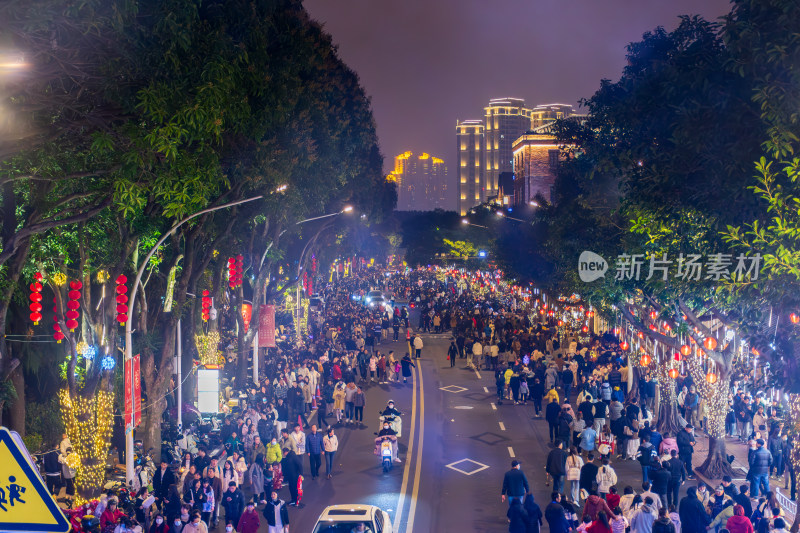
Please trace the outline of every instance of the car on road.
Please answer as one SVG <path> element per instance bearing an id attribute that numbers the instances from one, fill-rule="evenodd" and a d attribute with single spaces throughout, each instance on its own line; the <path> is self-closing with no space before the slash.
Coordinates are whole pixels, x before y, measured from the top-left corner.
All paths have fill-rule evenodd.
<path id="1" fill-rule="evenodd" d="M 382 291 L 369 291 L 365 297 L 364 301 L 365 305 L 371 309 L 375 309 L 383 311 L 386 310 L 392 311 L 392 307 L 391 303 Z"/>
<path id="2" fill-rule="evenodd" d="M 353 531 L 358 531 L 358 526 L 363 523 L 366 527 L 364 531 L 370 533 L 393 533 L 393 527 L 389 515 L 377 506 L 361 504 L 330 505 L 322 512 L 312 533 L 349 533 Z"/>

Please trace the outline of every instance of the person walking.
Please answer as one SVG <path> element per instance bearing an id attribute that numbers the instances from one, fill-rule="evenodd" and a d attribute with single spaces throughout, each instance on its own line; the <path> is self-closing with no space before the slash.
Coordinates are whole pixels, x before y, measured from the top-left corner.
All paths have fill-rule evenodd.
<path id="1" fill-rule="evenodd" d="M 412 361 L 409 354 L 407 352 L 403 358 L 402 358 L 401 362 L 403 379 L 403 383 L 407 383 L 407 378 L 411 377 L 412 373 L 411 368 L 416 366 Z"/>
<path id="2" fill-rule="evenodd" d="M 244 498 L 242 493 L 235 482 L 231 481 L 222 496 L 222 506 L 225 510 L 225 514 L 226 522 L 229 521 L 237 525 L 244 510 Z"/>
<path id="3" fill-rule="evenodd" d="M 521 463 L 514 459 L 511 463 L 511 469 L 505 473 L 502 486 L 501 495 L 501 501 L 505 502 L 507 498 L 510 506 L 514 500 L 518 500 L 521 504 L 526 493 L 530 492 L 530 487 L 527 479 L 525 475 L 521 470 Z"/>
<path id="4" fill-rule="evenodd" d="M 267 529 L 268 533 L 288 533 L 289 529 L 289 523 L 288 509 L 285 502 L 278 498 L 278 493 L 272 490 L 269 500 L 263 509 L 263 513 L 267 522 Z"/>
<path id="5" fill-rule="evenodd" d="M 770 490 L 769 479 L 769 470 L 773 463 L 773 458 L 771 453 L 764 445 L 764 439 L 757 439 L 756 443 L 757 447 L 755 452 L 749 454 L 749 467 L 748 478 L 751 484 L 751 497 L 758 500 L 759 490 L 763 489 L 763 494 L 767 494 Z"/>
<path id="6" fill-rule="evenodd" d="M 306 437 L 306 447 L 310 462 L 310 469 L 312 480 L 318 477 L 321 464 L 323 447 L 323 435 L 318 430 L 317 425 L 312 425 L 310 433 Z"/>
<path id="7" fill-rule="evenodd" d="M 528 521 L 526 530 L 526 533 L 540 533 L 540 529 L 542 525 L 543 512 L 535 501 L 532 493 L 528 493 L 525 497 L 523 505 L 528 515 Z"/>
<path id="8" fill-rule="evenodd" d="M 692 459 L 693 449 L 696 443 L 693 431 L 693 425 L 687 424 L 684 428 L 684 430 L 679 432 L 676 439 L 678 447 L 679 458 L 684 464 L 688 479 L 694 479 L 694 475 L 692 467 Z"/>
<path id="9" fill-rule="evenodd" d="M 447 354 L 451 368 L 455 366 L 455 360 L 457 356 L 458 352 L 458 348 L 455 343 L 455 341 L 451 341 Z"/>
<path id="10" fill-rule="evenodd" d="M 414 339 L 413 345 L 415 352 L 415 358 L 417 359 L 421 358 L 421 356 L 422 350 L 424 346 L 423 341 L 420 335 L 416 335 Z"/>
<path id="11" fill-rule="evenodd" d="M 598 470 L 596 480 L 598 487 L 598 493 L 604 498 L 609 491 L 610 487 L 617 483 L 617 476 L 615 470 L 609 465 L 609 460 L 604 458 L 602 461 L 602 465 Z"/>
<path id="12" fill-rule="evenodd" d="M 550 533 L 569 533 L 572 529 L 571 525 L 566 516 L 565 509 L 561 503 L 561 495 L 558 491 L 551 494 L 551 501 L 546 508 L 544 515 L 548 523 Z"/>
<path id="13" fill-rule="evenodd" d="M 570 448 L 570 454 L 566 460 L 566 479 L 569 485 L 569 493 L 571 502 L 577 504 L 580 500 L 579 495 L 581 472 L 584 462 L 575 446 Z"/>
<path id="14" fill-rule="evenodd" d="M 509 522 L 509 533 L 526 533 L 527 526 L 529 518 L 527 512 L 524 508 L 521 500 L 514 498 L 510 500 L 509 508 L 507 512 L 507 518 Z"/>
<path id="15" fill-rule="evenodd" d="M 555 448 L 549 452 L 546 462 L 545 471 L 552 477 L 553 483 L 553 490 L 559 492 L 563 491 L 566 468 L 567 453 L 563 450 L 564 442 L 558 441 Z"/>
<path id="16" fill-rule="evenodd" d="M 681 499 L 679 506 L 679 515 L 682 527 L 682 533 L 705 533 L 707 527 L 711 520 L 703 505 L 697 497 L 695 487 L 688 487 L 686 496 Z"/>
<path id="17" fill-rule="evenodd" d="M 332 479 L 333 463 L 339 445 L 337 436 L 334 433 L 334 429 L 329 426 L 327 435 L 323 439 L 323 452 L 326 463 L 326 474 L 328 479 Z"/>

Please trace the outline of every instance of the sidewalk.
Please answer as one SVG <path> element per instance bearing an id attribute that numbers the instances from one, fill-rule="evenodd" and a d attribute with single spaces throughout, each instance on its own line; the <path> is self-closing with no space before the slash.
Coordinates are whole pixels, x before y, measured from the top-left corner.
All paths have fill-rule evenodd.
<path id="1" fill-rule="evenodd" d="M 746 477 L 749 468 L 748 463 L 748 446 L 740 442 L 738 437 L 725 437 L 727 454 L 735 456 L 732 465 L 734 470 L 733 483 L 737 486 L 747 482 Z M 770 490 L 774 491 L 788 519 L 793 523 L 797 510 L 797 504 L 789 499 L 791 491 L 784 489 L 785 483 L 784 478 L 776 479 L 770 478 Z M 694 471 L 705 459 L 708 453 L 709 440 L 707 435 L 703 432 L 696 432 L 696 444 L 693 459 Z M 709 485 L 712 491 L 720 483 L 722 479 L 710 479 L 696 472 L 697 477 Z"/>

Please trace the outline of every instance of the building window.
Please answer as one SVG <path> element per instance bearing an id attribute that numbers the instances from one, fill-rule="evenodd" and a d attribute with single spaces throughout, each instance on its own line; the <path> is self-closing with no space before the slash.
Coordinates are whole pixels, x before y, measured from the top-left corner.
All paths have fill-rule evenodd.
<path id="1" fill-rule="evenodd" d="M 557 150 L 549 150 L 548 154 L 549 156 L 549 168 L 554 169 L 558 168 L 559 164 L 559 151 Z"/>
<path id="2" fill-rule="evenodd" d="M 460 199 L 462 200 L 466 200 L 466 194 L 461 194 Z"/>

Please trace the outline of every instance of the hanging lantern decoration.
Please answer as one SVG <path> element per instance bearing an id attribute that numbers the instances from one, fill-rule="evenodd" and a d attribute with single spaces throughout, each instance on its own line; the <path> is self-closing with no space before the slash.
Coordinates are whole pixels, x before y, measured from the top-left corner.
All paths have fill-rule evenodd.
<path id="1" fill-rule="evenodd" d="M 679 352 L 675 352 L 673 356 L 673 357 L 676 362 L 680 362 L 682 358 L 681 354 Z"/>
<path id="2" fill-rule="evenodd" d="M 203 321 L 207 322 L 210 318 L 211 299 L 209 295 L 210 294 L 208 290 L 204 290 L 202 293 L 202 297 L 201 302 L 202 309 L 201 313 Z"/>
<path id="3" fill-rule="evenodd" d="M 713 384 L 717 382 L 718 378 L 717 374 L 713 372 L 709 371 L 706 376 L 706 380 L 709 384 Z"/>
<path id="4" fill-rule="evenodd" d="M 637 331 L 637 335 L 639 339 L 643 339 L 644 337 L 644 336 L 643 332 L 639 331 L 638 333 Z"/>
<path id="5" fill-rule="evenodd" d="M 800 315 L 799 315 L 796 313 L 791 313 L 790 316 L 790 320 L 792 324 L 796 324 L 800 323 Z"/>
<path id="6" fill-rule="evenodd" d="M 591 311 L 591 310 L 587 312 L 586 316 L 589 318 L 593 317 L 594 315 L 594 311 Z"/>
<path id="7" fill-rule="evenodd" d="M 651 311 L 649 314 L 649 316 L 651 320 L 655 320 L 657 317 L 658 316 L 656 311 Z"/>
<path id="8" fill-rule="evenodd" d="M 241 254 L 236 256 L 236 282 L 237 286 L 241 286 L 243 281 L 243 257 Z"/>
<path id="9" fill-rule="evenodd" d="M 641 366 L 647 366 L 652 362 L 652 358 L 647 354 L 646 353 L 641 356 L 640 361 Z"/>
<path id="10" fill-rule="evenodd" d="M 82 283 L 76 280 L 69 283 L 70 290 L 68 294 L 69 301 L 67 303 L 68 310 L 65 314 L 67 328 L 73 333 L 78 326 L 77 318 L 79 317 L 79 310 L 80 305 L 79 301 L 81 296 L 80 290 L 82 287 Z"/>
<path id="11" fill-rule="evenodd" d="M 236 285 L 236 261 L 234 257 L 228 257 L 228 270 L 229 284 L 229 288 L 233 289 Z"/>
<path id="12" fill-rule="evenodd" d="M 31 301 L 29 307 L 31 312 L 30 314 L 30 318 L 36 326 L 42 319 L 42 303 L 41 305 L 42 297 L 41 293 L 43 288 L 41 283 L 42 277 L 41 273 L 37 272 L 34 276 L 35 281 L 30 286 L 31 293 L 29 297 Z"/>
<path id="13" fill-rule="evenodd" d="M 683 356 L 687 356 L 691 354 L 692 350 L 692 348 L 688 345 L 682 345 L 680 348 L 680 352 Z"/>
<path id="14" fill-rule="evenodd" d="M 650 324 L 649 327 L 650 330 L 655 331 L 657 330 L 656 326 L 654 324 Z"/>
<path id="15" fill-rule="evenodd" d="M 127 293 L 127 286 L 124 284 L 127 282 L 127 278 L 123 273 L 116 278 L 116 301 L 117 305 L 116 307 L 117 315 L 116 320 L 119 322 L 120 326 L 124 326 L 128 320 L 128 312 L 129 308 L 127 304 L 128 300 Z"/>
<path id="16" fill-rule="evenodd" d="M 757 357 L 760 356 L 760 352 L 754 347 L 751 348 L 751 353 L 755 356 Z"/>
<path id="17" fill-rule="evenodd" d="M 669 377 L 673 379 L 676 379 L 679 375 L 679 371 L 675 368 L 671 368 L 668 372 Z"/>
<path id="18" fill-rule="evenodd" d="M 588 326 L 584 325 L 581 329 L 581 330 L 584 334 L 589 332 L 589 330 Z"/>
<path id="19" fill-rule="evenodd" d="M 559 327 L 561 327 L 565 324 L 564 323 L 562 320 L 558 320 L 558 323 L 557 323 Z"/>
<path id="20" fill-rule="evenodd" d="M 667 323 L 666 322 L 663 326 L 663 329 L 667 332 L 671 331 L 671 326 Z"/>
<path id="21" fill-rule="evenodd" d="M 53 305 L 54 319 L 54 324 L 53 326 L 54 332 L 53 336 L 57 343 L 61 343 L 61 340 L 65 338 L 65 337 L 58 322 L 58 315 L 57 300 L 54 296 L 53 300 L 54 306 Z"/>
<path id="22" fill-rule="evenodd" d="M 629 343 L 625 342 L 627 341 L 622 341 L 619 346 L 622 351 L 628 351 L 629 347 Z"/>
<path id="23" fill-rule="evenodd" d="M 713 350 L 717 347 L 718 343 L 716 339 L 713 337 L 706 337 L 703 342 L 703 346 L 708 350 Z"/>
<path id="24" fill-rule="evenodd" d="M 248 302 L 244 302 L 241 306 L 241 312 L 243 320 L 244 330 L 246 334 L 249 328 L 252 318 L 252 304 Z"/>

